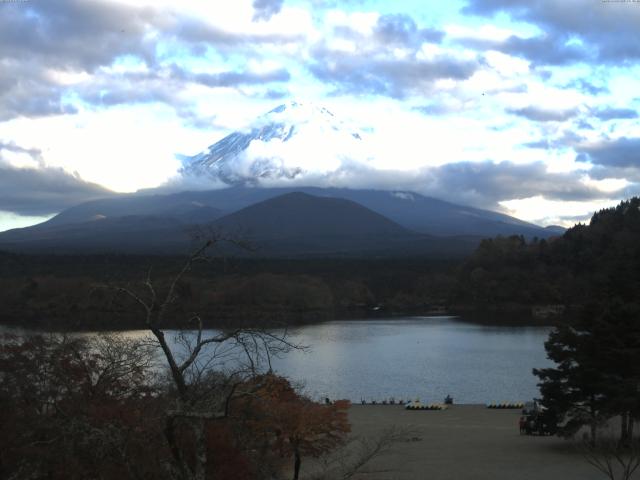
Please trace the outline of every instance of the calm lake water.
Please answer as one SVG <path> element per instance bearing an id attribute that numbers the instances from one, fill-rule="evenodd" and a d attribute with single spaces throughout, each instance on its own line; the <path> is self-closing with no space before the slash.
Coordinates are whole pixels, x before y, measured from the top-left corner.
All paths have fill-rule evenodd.
<path id="1" fill-rule="evenodd" d="M 315 398 L 347 398 L 357 402 L 362 399 L 379 401 L 391 397 L 406 399 L 419 397 L 423 402 L 441 401 L 448 393 L 459 403 L 484 403 L 508 401 L 525 401 L 539 395 L 532 368 L 552 365 L 546 358 L 543 344 L 549 333 L 548 327 L 501 327 L 470 324 L 450 317 L 413 317 L 404 319 L 344 321 L 337 321 L 302 327 L 292 332 L 293 340 L 311 346 L 311 353 L 294 352 L 275 362 L 275 369 L 292 379 L 305 382 L 307 392 Z"/>
<path id="2" fill-rule="evenodd" d="M 358 403 L 361 399 L 370 400 L 419 398 L 424 402 L 439 402 L 449 393 L 458 403 L 485 403 L 509 401 L 528 401 L 539 394 L 531 368 L 552 365 L 545 355 L 544 344 L 549 332 L 549 327 L 507 327 L 470 324 L 451 317 L 411 317 L 389 319 L 336 321 L 300 327 L 290 330 L 290 341 L 311 347 L 307 352 L 295 351 L 273 361 L 274 370 L 295 382 L 303 384 L 305 392 L 315 399 L 330 398 L 346 398 Z M 131 336 L 138 336 L 142 332 L 126 332 Z"/>

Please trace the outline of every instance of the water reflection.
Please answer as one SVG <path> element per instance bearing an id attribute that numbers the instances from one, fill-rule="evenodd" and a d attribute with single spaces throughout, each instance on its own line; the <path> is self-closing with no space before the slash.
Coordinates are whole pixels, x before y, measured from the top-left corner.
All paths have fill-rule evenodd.
<path id="1" fill-rule="evenodd" d="M 484 403 L 506 401 L 524 401 L 538 395 L 535 378 L 531 372 L 532 368 L 551 365 L 546 358 L 543 345 L 550 329 L 546 327 L 500 327 L 469 324 L 450 317 L 411 317 L 412 318 L 345 321 L 337 321 L 294 328 L 289 331 L 291 342 L 311 347 L 307 352 L 295 351 L 273 361 L 274 370 L 297 383 L 303 383 L 308 394 L 315 398 L 347 398 L 356 402 L 362 400 L 380 400 L 392 397 L 405 399 L 418 397 L 425 402 L 440 401 L 449 393 L 460 403 Z M 131 331 L 123 334 L 132 338 L 148 337 L 147 331 Z M 226 358 L 226 366 L 232 367 L 234 359 Z M 174 335 L 169 334 L 168 339 L 175 342 Z"/>
<path id="2" fill-rule="evenodd" d="M 305 381 L 308 393 L 315 397 L 348 398 L 352 400 L 419 397 L 424 401 L 441 401 L 449 392 L 458 402 L 473 403 L 526 400 L 538 395 L 535 378 L 531 373 L 532 368 L 550 365 L 543 348 L 549 329 L 545 327 L 494 327 L 469 324 L 446 317 L 418 317 L 401 319 L 333 322 L 301 328 L 292 332 L 292 340 L 312 345 L 312 352 L 305 355 L 295 351 L 275 364 L 276 370 L 290 378 Z"/>

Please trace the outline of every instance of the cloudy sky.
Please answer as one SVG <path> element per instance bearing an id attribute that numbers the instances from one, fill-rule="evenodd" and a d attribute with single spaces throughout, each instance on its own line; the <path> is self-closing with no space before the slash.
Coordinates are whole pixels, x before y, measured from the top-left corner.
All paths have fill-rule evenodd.
<path id="1" fill-rule="evenodd" d="M 574 224 L 594 211 L 640 192 L 640 2 L 595 0 L 466 0 L 456 1 L 394 0 L 237 0 L 209 2 L 193 0 L 0 0 L 0 230 L 35 223 L 83 200 L 163 185 L 178 173 L 181 155 L 193 155 L 286 100 L 301 99 L 325 106 L 337 115 L 366 128 L 379 155 L 375 171 L 351 171 L 355 186 L 406 188 L 460 203 L 501 210 L 540 224 Z"/>

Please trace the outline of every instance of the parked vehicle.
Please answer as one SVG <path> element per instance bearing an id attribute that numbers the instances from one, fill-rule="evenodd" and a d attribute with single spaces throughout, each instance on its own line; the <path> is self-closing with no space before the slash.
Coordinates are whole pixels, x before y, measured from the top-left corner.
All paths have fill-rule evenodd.
<path id="1" fill-rule="evenodd" d="M 528 435 L 555 435 L 558 429 L 556 417 L 553 412 L 540 405 L 535 401 L 532 408 L 526 408 L 522 410 L 524 421 L 524 425 L 521 424 L 521 433 L 524 426 L 524 432 Z"/>

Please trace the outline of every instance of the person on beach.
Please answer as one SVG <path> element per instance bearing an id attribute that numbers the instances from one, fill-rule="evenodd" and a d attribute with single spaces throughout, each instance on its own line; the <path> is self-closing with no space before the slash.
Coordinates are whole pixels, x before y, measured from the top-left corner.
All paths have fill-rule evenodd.
<path id="1" fill-rule="evenodd" d="M 519 430 L 520 434 L 522 434 L 526 433 L 526 418 L 523 416 L 521 416 L 519 420 Z"/>

